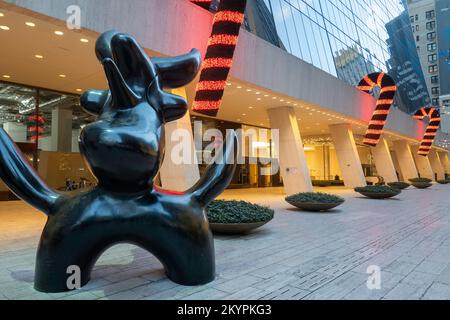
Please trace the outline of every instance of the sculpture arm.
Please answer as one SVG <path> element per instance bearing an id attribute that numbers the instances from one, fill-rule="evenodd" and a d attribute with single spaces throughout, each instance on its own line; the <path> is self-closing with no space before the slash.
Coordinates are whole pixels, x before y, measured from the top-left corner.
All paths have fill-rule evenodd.
<path id="1" fill-rule="evenodd" d="M 24 157 L 22 153 L 8 135 L 3 128 L 0 128 L 0 177 L 16 195 L 28 203 L 46 214 L 50 215 L 54 205 L 61 195 L 48 187 Z"/>
<path id="2" fill-rule="evenodd" d="M 224 191 L 230 183 L 233 177 L 236 167 L 238 148 L 237 137 L 235 133 L 233 133 L 228 135 L 227 140 L 229 144 L 225 150 L 219 154 L 211 165 L 209 165 L 205 173 L 197 183 L 185 193 L 191 194 L 199 202 L 203 205 L 206 206 Z"/>

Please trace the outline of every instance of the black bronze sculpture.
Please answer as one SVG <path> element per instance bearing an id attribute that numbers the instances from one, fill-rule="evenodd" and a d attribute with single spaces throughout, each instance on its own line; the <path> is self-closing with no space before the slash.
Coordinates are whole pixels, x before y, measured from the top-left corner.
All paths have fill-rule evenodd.
<path id="1" fill-rule="evenodd" d="M 164 123 L 181 118 L 187 111 L 187 103 L 183 98 L 164 92 L 161 88 L 174 88 L 186 85 L 194 79 L 200 66 L 200 53 L 195 49 L 185 56 L 150 59 L 131 36 L 111 31 L 102 35 L 97 41 L 96 48 L 97 57 L 102 62 L 109 83 L 110 91 L 91 90 L 81 97 L 81 105 L 89 112 L 98 116 L 98 120 L 84 128 L 80 136 L 80 151 L 89 167 L 98 180 L 98 186 L 87 192 L 72 196 L 62 195 L 51 189 L 42 181 L 4 130 L 0 128 L 0 176 L 16 195 L 48 215 L 48 220 L 40 240 L 36 264 L 35 289 L 46 292 L 60 292 L 69 290 L 67 283 L 69 268 L 78 267 L 81 272 L 81 286 L 89 281 L 91 271 L 98 257 L 112 245 L 122 242 L 133 243 L 151 252 L 163 263 L 168 277 L 175 282 L 184 285 L 199 285 L 212 281 L 215 276 L 214 243 L 203 208 L 227 187 L 235 170 L 236 136 L 232 137 L 232 147 L 219 154 L 221 161 L 215 161 L 196 185 L 184 193 L 174 194 L 154 188 L 153 181 L 162 163 L 164 154 Z"/>

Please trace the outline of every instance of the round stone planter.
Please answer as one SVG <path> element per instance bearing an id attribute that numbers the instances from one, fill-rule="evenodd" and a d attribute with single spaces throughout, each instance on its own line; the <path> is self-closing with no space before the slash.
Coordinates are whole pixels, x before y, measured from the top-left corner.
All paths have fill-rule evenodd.
<path id="1" fill-rule="evenodd" d="M 300 202 L 286 201 L 290 204 L 302 210 L 314 212 L 327 211 L 339 206 L 340 205 L 344 203 L 342 202 L 329 203 L 309 202 Z"/>
<path id="2" fill-rule="evenodd" d="M 406 183 L 402 184 L 392 183 L 388 183 L 388 187 L 389 186 L 395 189 L 402 190 L 406 189 L 411 186 L 410 184 Z"/>
<path id="3" fill-rule="evenodd" d="M 412 184 L 415 188 L 422 189 L 426 189 L 432 186 L 432 183 L 414 183 Z"/>
<path id="4" fill-rule="evenodd" d="M 386 199 L 394 197 L 400 194 L 401 192 L 399 191 L 397 192 L 384 193 L 368 192 L 358 192 L 361 194 L 369 198 L 374 199 Z"/>
<path id="5" fill-rule="evenodd" d="M 249 233 L 249 232 L 261 227 L 271 221 L 264 221 L 266 222 L 246 223 L 210 223 L 210 227 L 212 232 L 216 234 L 242 234 Z"/>

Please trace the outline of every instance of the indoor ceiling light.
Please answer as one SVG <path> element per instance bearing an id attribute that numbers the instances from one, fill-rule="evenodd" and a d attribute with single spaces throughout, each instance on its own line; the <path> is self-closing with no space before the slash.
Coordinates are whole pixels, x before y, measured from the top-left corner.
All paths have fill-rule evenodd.
<path id="1" fill-rule="evenodd" d="M 250 89 L 245 90 L 248 92 L 249 92 L 253 91 Z"/>
<path id="2" fill-rule="evenodd" d="M 237 89 L 242 89 L 242 86 L 237 86 Z"/>
<path id="3" fill-rule="evenodd" d="M 25 24 L 30 27 L 34 27 L 37 25 L 35 23 L 31 22 L 26 22 Z"/>
<path id="4" fill-rule="evenodd" d="M 81 38 L 80 41 L 84 43 L 88 43 L 89 41 L 89 40 L 85 38 Z"/>
<path id="5" fill-rule="evenodd" d="M 78 92 L 82 92 L 82 89 L 79 88 L 75 90 Z"/>
<path id="6" fill-rule="evenodd" d="M 246 116 L 245 112 L 244 114 L 243 112 L 242 116 Z"/>
<path id="7" fill-rule="evenodd" d="M 0 29 L 5 31 L 9 31 L 11 29 L 9 27 L 4 25 L 0 25 Z"/>
<path id="8" fill-rule="evenodd" d="M 60 74 L 59 77 L 62 78 L 66 78 L 66 75 L 64 74 Z"/>
<path id="9" fill-rule="evenodd" d="M 0 17 L 3 17 L 4 15 L 4 14 L 0 12 Z"/>
<path id="10" fill-rule="evenodd" d="M 65 34 L 61 31 L 54 31 L 54 34 L 60 36 L 64 35 Z"/>
<path id="11" fill-rule="evenodd" d="M 8 79 L 12 77 L 9 75 L 3 75 L 3 78 L 8 78 Z"/>
<path id="12" fill-rule="evenodd" d="M 33 56 L 38 59 L 43 59 L 44 58 L 43 55 L 37 54 Z"/>

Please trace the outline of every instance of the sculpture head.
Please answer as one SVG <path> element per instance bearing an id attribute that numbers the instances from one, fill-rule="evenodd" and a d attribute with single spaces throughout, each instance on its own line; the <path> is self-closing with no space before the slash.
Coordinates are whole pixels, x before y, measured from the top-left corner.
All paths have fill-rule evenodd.
<path id="1" fill-rule="evenodd" d="M 188 84 L 195 78 L 200 66 L 200 53 L 194 49 L 187 55 L 170 58 L 158 58 L 150 59 L 143 50 L 131 36 L 113 31 L 109 31 L 101 35 L 96 44 L 96 54 L 104 68 L 110 90 L 91 90 L 84 93 L 81 98 L 81 105 L 87 112 L 99 116 L 97 121 L 84 127 L 80 136 L 80 152 L 102 188 L 118 192 L 137 193 L 152 189 L 153 181 L 161 165 L 164 155 L 164 123 L 180 119 L 188 111 L 186 99 L 167 93 L 163 89 L 177 88 Z"/>

